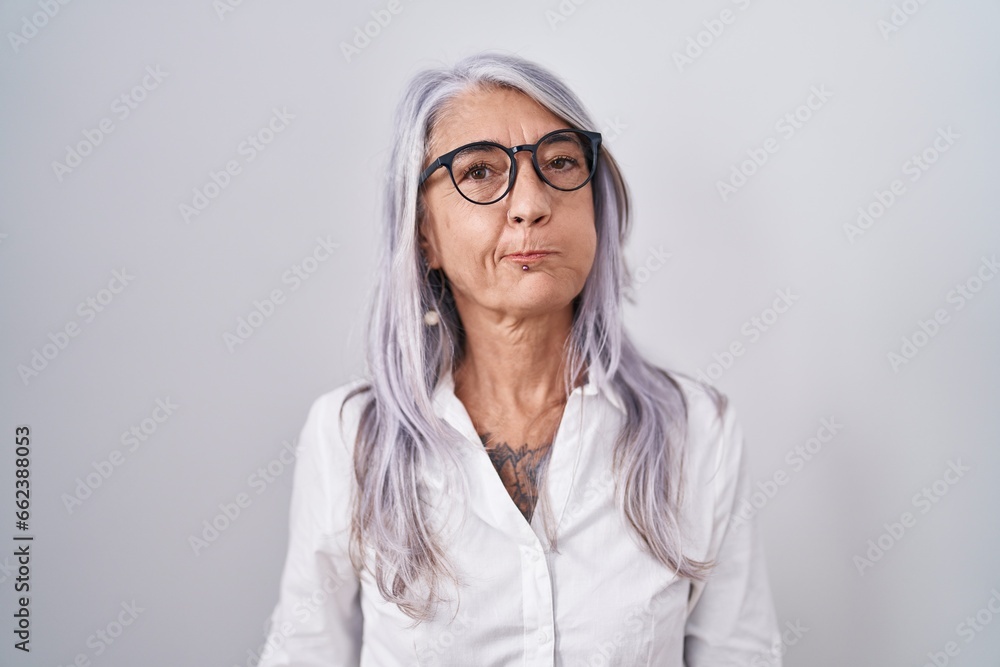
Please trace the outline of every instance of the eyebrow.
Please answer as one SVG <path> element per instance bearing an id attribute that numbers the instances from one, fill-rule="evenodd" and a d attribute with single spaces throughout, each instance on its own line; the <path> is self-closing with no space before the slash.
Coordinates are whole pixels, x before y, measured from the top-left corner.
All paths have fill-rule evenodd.
<path id="1" fill-rule="evenodd" d="M 495 138 L 490 137 L 488 138 L 483 138 L 474 140 L 460 145 L 465 145 L 475 143 L 480 143 L 485 142 L 498 144 L 503 146 L 507 145 Z"/>
<path id="2" fill-rule="evenodd" d="M 568 136 L 570 135 L 557 135 L 552 138 L 551 137 L 549 141 L 553 143 L 569 143 L 577 145 L 581 145 L 580 141 L 576 135 Z"/>
<path id="3" fill-rule="evenodd" d="M 489 153 L 493 151 L 489 147 L 481 146 L 473 146 L 464 150 L 464 152 L 478 153 Z"/>
<path id="4" fill-rule="evenodd" d="M 485 142 L 498 144 L 502 146 L 507 146 L 507 144 L 493 137 L 488 137 L 486 138 L 482 138 L 460 144 L 457 145 L 466 145 L 474 143 L 481 143 Z M 573 141 L 573 138 L 564 138 L 563 140 Z M 550 134 L 552 131 L 549 132 L 543 133 L 542 137 L 546 134 Z M 537 143 L 537 138 L 535 142 L 526 142 L 529 143 Z M 539 139 L 541 139 L 540 135 Z"/>

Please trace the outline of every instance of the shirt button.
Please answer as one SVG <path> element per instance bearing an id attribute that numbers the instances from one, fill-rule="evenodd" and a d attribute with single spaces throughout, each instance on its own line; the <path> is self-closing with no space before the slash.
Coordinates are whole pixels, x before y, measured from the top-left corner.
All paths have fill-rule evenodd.
<path id="1" fill-rule="evenodd" d="M 539 644 L 544 644 L 548 640 L 548 636 L 545 630 L 539 630 L 537 634 L 537 640 Z"/>
<path id="2" fill-rule="evenodd" d="M 532 562 L 537 563 L 541 558 L 541 553 L 536 549 L 526 546 L 521 546 L 522 555 L 528 560 Z"/>

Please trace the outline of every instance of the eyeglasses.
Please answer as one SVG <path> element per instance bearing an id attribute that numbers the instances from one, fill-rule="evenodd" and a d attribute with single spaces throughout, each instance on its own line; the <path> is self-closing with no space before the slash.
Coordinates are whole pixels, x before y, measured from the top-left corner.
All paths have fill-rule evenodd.
<path id="1" fill-rule="evenodd" d="M 423 171 L 420 181 L 421 186 L 439 167 L 447 168 L 455 187 L 464 198 L 473 203 L 485 205 L 494 203 L 505 197 L 514 184 L 517 174 L 516 153 L 526 150 L 531 152 L 533 168 L 542 181 L 557 190 L 572 191 L 584 187 L 591 179 L 595 171 L 602 137 L 600 133 L 570 129 L 562 129 L 546 134 L 537 143 L 521 145 L 508 148 L 493 142 L 477 142 L 461 146 L 439 157 Z"/>

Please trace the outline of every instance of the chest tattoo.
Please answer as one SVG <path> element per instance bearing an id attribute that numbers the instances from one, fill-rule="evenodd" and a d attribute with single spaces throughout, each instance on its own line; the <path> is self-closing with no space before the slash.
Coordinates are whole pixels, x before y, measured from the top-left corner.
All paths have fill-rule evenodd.
<path id="1" fill-rule="evenodd" d="M 538 497 L 538 487 L 551 450 L 551 443 L 531 448 L 527 443 L 518 447 L 513 447 L 504 441 L 490 446 L 486 450 L 504 485 L 514 502 L 526 520 L 530 523 Z M 479 434 L 484 446 L 491 440 L 491 433 Z"/>

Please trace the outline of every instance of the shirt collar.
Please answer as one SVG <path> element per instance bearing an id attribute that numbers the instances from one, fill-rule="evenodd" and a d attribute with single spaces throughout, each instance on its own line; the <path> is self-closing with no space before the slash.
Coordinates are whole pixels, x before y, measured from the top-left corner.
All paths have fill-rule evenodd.
<path id="1" fill-rule="evenodd" d="M 453 374 L 450 370 L 441 376 L 432 394 L 432 400 L 435 410 L 439 417 L 445 417 L 449 408 L 460 402 L 454 392 L 455 388 Z M 622 402 L 616 391 L 609 385 L 604 387 L 602 392 L 592 374 L 588 373 L 588 380 L 584 385 L 574 389 L 570 396 L 579 393 L 585 396 L 601 396 L 622 413 L 626 412 Z"/>

